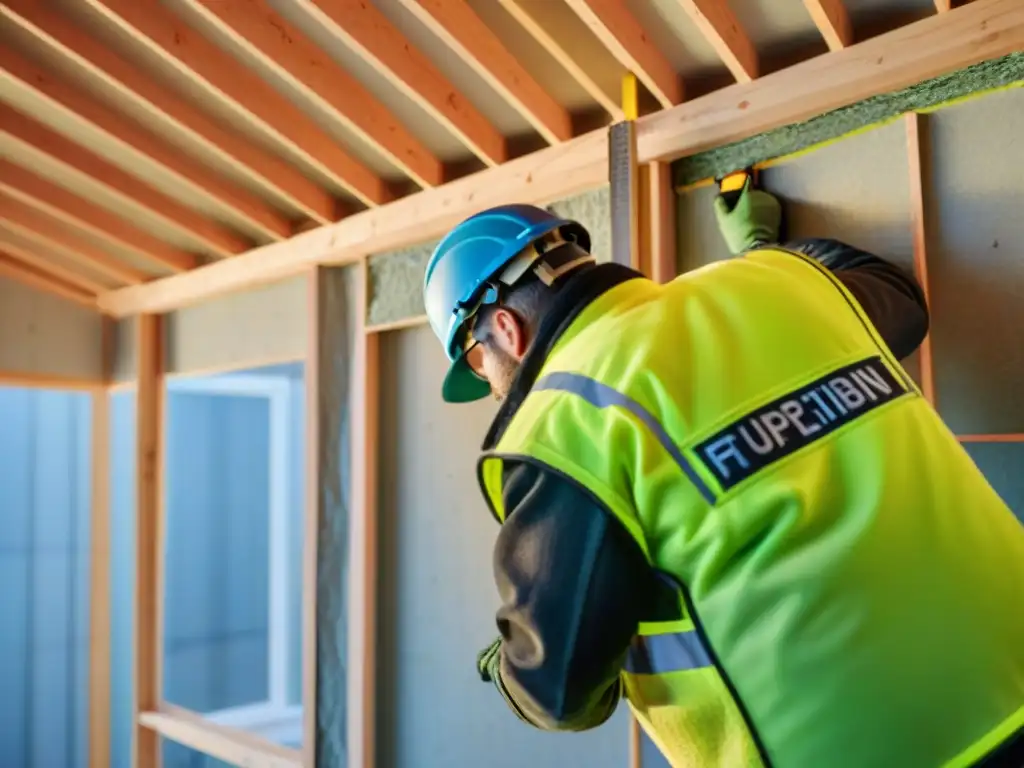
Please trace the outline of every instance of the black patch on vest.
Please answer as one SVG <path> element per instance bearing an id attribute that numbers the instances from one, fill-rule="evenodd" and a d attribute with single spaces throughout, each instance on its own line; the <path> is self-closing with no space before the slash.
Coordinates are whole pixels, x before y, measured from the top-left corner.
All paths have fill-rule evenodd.
<path id="1" fill-rule="evenodd" d="M 725 491 L 767 467 L 906 393 L 906 386 L 875 356 L 837 369 L 742 416 L 696 446 L 694 450 Z"/>

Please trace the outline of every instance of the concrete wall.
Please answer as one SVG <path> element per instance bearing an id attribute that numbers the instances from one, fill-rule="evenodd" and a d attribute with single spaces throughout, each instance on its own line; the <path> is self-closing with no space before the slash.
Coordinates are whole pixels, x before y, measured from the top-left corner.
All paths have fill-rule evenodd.
<path id="1" fill-rule="evenodd" d="M 496 408 L 490 401 L 460 406 L 442 404 L 439 393 L 447 363 L 428 327 L 386 333 L 381 340 L 380 547 L 378 684 L 379 764 L 380 768 L 448 768 L 452 766 L 486 766 L 490 768 L 560 768 L 567 766 L 622 768 L 627 765 L 627 722 L 624 706 L 604 727 L 580 734 L 545 734 L 523 724 L 512 713 L 492 685 L 480 681 L 475 669 L 476 654 L 496 637 L 495 612 L 499 602 L 492 574 L 492 547 L 498 528 L 485 505 L 476 482 L 475 463 L 479 446 Z"/>

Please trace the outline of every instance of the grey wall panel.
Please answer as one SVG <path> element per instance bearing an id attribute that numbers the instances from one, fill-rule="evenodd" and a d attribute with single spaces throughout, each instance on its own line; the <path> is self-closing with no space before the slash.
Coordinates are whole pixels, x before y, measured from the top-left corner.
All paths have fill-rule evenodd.
<path id="1" fill-rule="evenodd" d="M 0 277 L 0 370 L 65 377 L 102 380 L 102 318 L 97 312 L 52 295 Z"/>
<path id="2" fill-rule="evenodd" d="M 1024 429 L 1024 316 L 1024 189 L 1021 170 L 1024 165 L 1024 88 L 997 93 L 936 113 L 928 119 L 928 167 L 932 170 L 925 186 L 928 257 L 934 314 L 933 331 L 937 399 L 942 416 L 956 432 L 963 434 L 994 432 L 1023 433 Z"/>
<path id="3" fill-rule="evenodd" d="M 232 294 L 168 314 L 166 322 L 166 366 L 169 373 L 199 372 L 214 369 L 251 367 L 273 361 L 304 358 L 306 351 L 307 329 L 308 322 L 306 278 L 301 276 L 249 291 Z"/>
<path id="4" fill-rule="evenodd" d="M 492 686 L 480 682 L 475 670 L 476 654 L 497 636 L 494 616 L 499 602 L 492 574 L 492 546 L 498 530 L 476 485 L 475 464 L 478 448 L 496 407 L 491 401 L 459 406 L 443 404 L 439 392 L 447 361 L 427 327 L 387 334 L 381 339 L 380 552 L 380 607 L 378 674 L 379 765 L 383 768 L 443 768 L 469 766 L 501 768 L 584 766 L 623 768 L 627 763 L 627 724 L 625 706 L 604 727 L 580 734 L 546 734 L 521 724 Z"/>
<path id="5" fill-rule="evenodd" d="M 1021 473 L 1024 468 L 1024 442 L 1016 443 L 967 443 L 964 447 L 1000 496 L 1013 511 L 1018 519 L 1024 524 L 1024 483 L 1021 478 Z"/>
<path id="6" fill-rule="evenodd" d="M 119 319 L 114 323 L 113 344 L 113 355 L 112 376 L 115 381 L 122 382 L 134 380 L 137 372 L 137 353 L 138 319 L 134 316 Z"/>

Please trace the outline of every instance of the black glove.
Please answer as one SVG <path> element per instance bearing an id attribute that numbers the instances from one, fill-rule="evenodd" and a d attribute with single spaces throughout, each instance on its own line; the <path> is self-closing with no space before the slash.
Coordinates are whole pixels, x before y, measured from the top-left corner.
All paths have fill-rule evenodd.
<path id="1" fill-rule="evenodd" d="M 486 648 L 477 654 L 477 670 L 483 682 L 492 682 L 497 678 L 498 668 L 500 661 L 500 651 L 502 639 L 500 636 Z"/>

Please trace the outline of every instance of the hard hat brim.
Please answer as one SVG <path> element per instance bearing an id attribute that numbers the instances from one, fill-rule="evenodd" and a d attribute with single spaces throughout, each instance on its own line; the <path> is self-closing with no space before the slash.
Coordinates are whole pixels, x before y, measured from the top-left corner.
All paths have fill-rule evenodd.
<path id="1" fill-rule="evenodd" d="M 491 394 L 490 384 L 476 375 L 470 367 L 464 357 L 460 355 L 452 362 L 442 385 L 442 396 L 445 401 L 451 403 L 462 403 L 471 402 L 485 398 Z"/>

